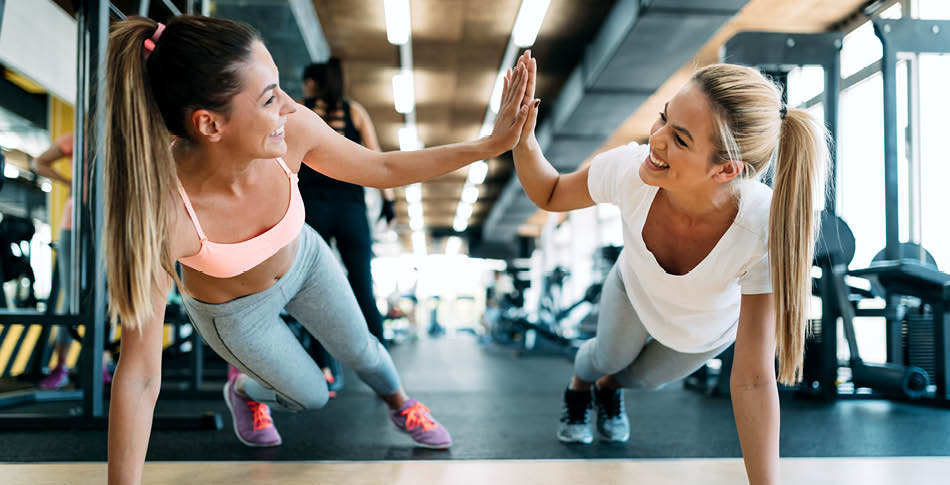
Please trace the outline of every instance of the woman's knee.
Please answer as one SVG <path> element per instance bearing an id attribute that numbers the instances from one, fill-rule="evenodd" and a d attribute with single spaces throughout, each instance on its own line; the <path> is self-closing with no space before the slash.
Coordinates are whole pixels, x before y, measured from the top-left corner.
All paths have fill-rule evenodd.
<path id="1" fill-rule="evenodd" d="M 293 396 L 278 392 L 276 399 L 281 408 L 295 412 L 323 409 L 329 401 L 329 395 L 327 391 L 316 387 L 301 393 L 297 393 Z"/>
<path id="2" fill-rule="evenodd" d="M 353 369 L 358 372 L 369 371 L 378 367 L 383 359 L 382 354 L 387 353 L 385 349 L 376 337 L 367 332 L 364 346 L 360 349 L 352 349 L 334 355 L 342 364 Z"/>
<path id="3" fill-rule="evenodd" d="M 652 374 L 648 372 L 642 372 L 642 369 L 637 369 L 627 368 L 613 375 L 614 379 L 625 389 L 657 390 L 667 385 L 670 381 L 658 375 Z"/>
<path id="4" fill-rule="evenodd" d="M 593 367 L 603 375 L 614 374 L 622 370 L 631 363 L 629 357 L 626 353 L 621 352 L 611 349 L 609 345 L 602 344 L 598 339 L 592 339 L 590 350 L 590 357 Z"/>

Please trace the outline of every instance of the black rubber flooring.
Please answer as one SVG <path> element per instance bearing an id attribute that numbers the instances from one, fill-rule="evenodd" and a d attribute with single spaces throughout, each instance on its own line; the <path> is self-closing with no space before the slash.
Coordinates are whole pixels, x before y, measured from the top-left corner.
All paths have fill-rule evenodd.
<path id="1" fill-rule="evenodd" d="M 226 425 L 222 431 L 154 431 L 151 436 L 148 459 L 162 461 L 303 460 L 512 459 L 675 458 L 740 457 L 740 447 L 728 398 L 708 398 L 675 384 L 661 391 L 628 391 L 625 398 L 632 425 L 632 438 L 627 444 L 562 445 L 554 435 L 560 412 L 560 395 L 570 375 L 570 362 L 561 356 L 514 356 L 510 350 L 479 345 L 472 337 L 461 336 L 398 346 L 391 350 L 409 393 L 423 401 L 452 433 L 455 444 L 448 452 L 417 449 L 389 423 L 385 405 L 349 372 L 346 376 L 346 390 L 323 410 L 298 414 L 275 413 L 275 422 L 283 437 L 283 447 L 258 449 L 242 446 L 233 435 L 227 409 L 221 400 L 159 400 L 158 413 L 198 413 L 208 410 L 221 413 Z M 843 401 L 829 405 L 787 396 L 782 403 L 781 455 L 788 457 L 926 456 L 950 455 L 950 410 L 915 404 L 884 401 Z M 105 431 L 0 432 L 0 462 L 100 461 L 107 459 Z M 68 410 L 66 403 L 50 403 L 11 409 L 18 412 Z"/>

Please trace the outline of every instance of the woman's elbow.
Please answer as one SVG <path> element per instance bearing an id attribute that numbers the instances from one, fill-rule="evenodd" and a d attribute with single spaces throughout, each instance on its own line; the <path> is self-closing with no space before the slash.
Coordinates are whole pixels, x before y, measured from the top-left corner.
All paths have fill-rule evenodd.
<path id="1" fill-rule="evenodd" d="M 730 392 L 737 393 L 751 391 L 764 390 L 776 388 L 776 381 L 775 376 L 766 372 L 738 372 L 734 370 L 731 374 L 730 379 Z"/>

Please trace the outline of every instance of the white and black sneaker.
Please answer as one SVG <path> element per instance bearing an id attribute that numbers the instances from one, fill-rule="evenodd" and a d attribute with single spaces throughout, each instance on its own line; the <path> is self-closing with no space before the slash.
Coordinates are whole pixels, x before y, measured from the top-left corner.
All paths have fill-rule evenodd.
<path id="1" fill-rule="evenodd" d="M 601 389 L 594 385 L 594 399 L 597 410 L 596 427 L 600 436 L 604 441 L 615 442 L 625 442 L 629 440 L 630 434 L 630 426 L 628 417 L 625 409 L 622 390 Z"/>
<path id="2" fill-rule="evenodd" d="M 568 388 L 564 393 L 564 407 L 557 434 L 559 441 L 567 443 L 580 443 L 589 444 L 593 442 L 593 432 L 590 417 L 592 406 L 592 400 L 591 391 L 575 391 Z"/>

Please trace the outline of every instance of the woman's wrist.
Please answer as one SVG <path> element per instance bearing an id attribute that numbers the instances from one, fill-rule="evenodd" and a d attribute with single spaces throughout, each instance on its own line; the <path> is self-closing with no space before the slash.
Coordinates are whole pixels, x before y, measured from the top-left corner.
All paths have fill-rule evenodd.
<path id="1" fill-rule="evenodd" d="M 525 154 L 525 155 L 539 151 L 540 149 L 539 143 L 535 137 L 534 133 L 523 136 L 519 141 L 519 143 L 514 147 L 513 151 L 519 154 Z"/>

